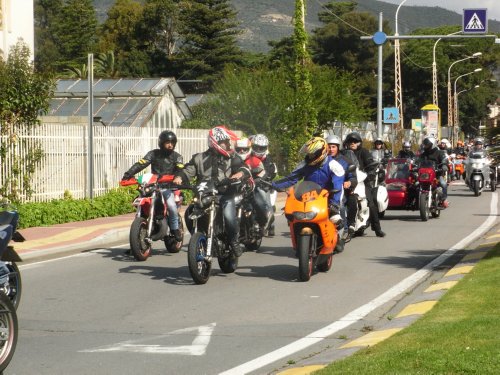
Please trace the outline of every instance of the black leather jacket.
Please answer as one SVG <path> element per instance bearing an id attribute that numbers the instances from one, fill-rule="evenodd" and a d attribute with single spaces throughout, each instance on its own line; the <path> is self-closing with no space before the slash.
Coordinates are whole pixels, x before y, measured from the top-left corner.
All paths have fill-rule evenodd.
<path id="1" fill-rule="evenodd" d="M 183 168 L 183 156 L 173 150 L 169 152 L 165 150 L 155 149 L 150 151 L 141 159 L 130 167 L 128 171 L 125 173 L 124 177 L 130 177 L 136 174 L 151 165 L 151 172 L 155 174 L 169 175 L 173 175 Z"/>

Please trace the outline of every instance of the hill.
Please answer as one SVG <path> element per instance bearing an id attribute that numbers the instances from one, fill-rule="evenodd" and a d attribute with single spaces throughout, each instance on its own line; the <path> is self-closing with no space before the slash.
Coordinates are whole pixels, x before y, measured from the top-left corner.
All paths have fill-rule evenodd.
<path id="1" fill-rule="evenodd" d="M 294 10 L 294 1 L 290 0 L 285 1 L 281 0 L 231 0 L 237 11 L 243 32 L 239 39 L 241 47 L 246 50 L 257 52 L 266 52 L 269 48 L 267 41 L 278 40 L 292 34 L 292 18 Z M 437 7 L 410 6 L 404 5 L 398 15 L 398 29 L 400 35 L 405 35 L 418 28 L 431 27 L 437 27 L 447 25 L 462 25 L 462 14 Z M 397 5 L 375 0 L 358 0 L 358 10 L 371 13 L 377 16 L 382 11 L 384 19 L 389 20 L 394 31 L 394 22 Z M 322 9 L 321 4 L 326 4 L 329 0 L 311 0 L 307 2 L 306 26 L 308 30 L 312 30 L 322 25 L 319 21 L 317 15 Z M 93 0 L 100 22 L 106 18 L 106 11 L 113 4 L 115 0 Z M 488 29 L 490 33 L 500 33 L 500 21 L 489 20 Z"/>

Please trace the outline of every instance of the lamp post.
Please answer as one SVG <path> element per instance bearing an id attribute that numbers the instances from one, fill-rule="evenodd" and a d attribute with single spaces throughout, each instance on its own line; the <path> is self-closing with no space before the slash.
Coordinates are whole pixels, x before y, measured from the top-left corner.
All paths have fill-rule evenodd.
<path id="1" fill-rule="evenodd" d="M 449 66 L 448 71 L 448 80 L 447 84 L 448 92 L 448 126 L 453 126 L 453 110 L 452 101 L 451 80 L 451 70 L 452 66 L 459 62 L 465 61 L 469 59 L 476 58 L 480 57 L 482 54 L 481 52 L 477 52 L 469 56 L 468 56 L 462 59 L 460 59 L 454 62 Z"/>
<path id="2" fill-rule="evenodd" d="M 436 49 L 438 42 L 443 39 L 442 38 L 438 38 L 434 44 L 433 51 L 433 61 L 432 65 L 433 81 L 433 104 L 437 106 L 438 106 L 438 100 L 437 79 L 437 74 L 436 53 Z M 461 30 L 456 32 L 448 34 L 449 35 L 455 35 L 460 33 L 462 32 Z"/>
<path id="3" fill-rule="evenodd" d="M 456 85 L 458 80 L 459 79 L 465 76 L 466 76 L 482 71 L 482 68 L 478 68 L 473 71 L 468 73 L 463 74 L 457 77 L 454 82 L 454 126 L 458 126 L 458 97 L 456 89 Z"/>

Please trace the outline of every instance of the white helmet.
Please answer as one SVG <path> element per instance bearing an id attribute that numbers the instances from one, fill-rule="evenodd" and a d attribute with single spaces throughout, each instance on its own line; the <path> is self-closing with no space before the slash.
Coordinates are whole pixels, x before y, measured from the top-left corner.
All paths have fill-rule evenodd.
<path id="1" fill-rule="evenodd" d="M 244 160 L 246 160 L 249 155 L 251 151 L 251 144 L 249 139 L 247 138 L 241 138 L 236 141 L 235 150 L 238 155 Z"/>
<path id="2" fill-rule="evenodd" d="M 327 144 L 335 144 L 340 147 L 341 141 L 339 137 L 335 135 L 331 135 L 326 138 L 326 139 Z"/>
<path id="3" fill-rule="evenodd" d="M 260 158 L 264 158 L 268 153 L 269 140 L 268 139 L 264 134 L 256 134 L 252 139 L 252 154 Z"/>

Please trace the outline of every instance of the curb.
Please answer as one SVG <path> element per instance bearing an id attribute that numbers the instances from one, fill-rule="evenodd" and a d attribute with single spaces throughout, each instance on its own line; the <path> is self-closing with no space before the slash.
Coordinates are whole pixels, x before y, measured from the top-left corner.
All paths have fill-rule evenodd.
<path id="1" fill-rule="evenodd" d="M 497 234 L 486 237 L 486 240 L 493 240 L 493 242 L 482 243 L 473 249 L 464 249 L 465 254 L 456 265 L 446 272 L 439 281 L 433 282 L 418 294 L 413 296 L 413 302 L 408 304 L 402 303 L 403 306 L 399 311 L 391 320 L 380 327 L 360 337 L 351 340 L 336 348 L 328 348 L 321 352 L 316 354 L 317 358 L 312 357 L 304 360 L 301 366 L 286 368 L 271 373 L 278 375 L 308 375 L 327 366 L 331 363 L 349 356 L 361 349 L 368 347 L 373 346 L 409 326 L 433 308 L 444 294 L 452 287 L 456 284 L 466 275 L 471 272 L 475 265 L 493 248 L 500 242 L 494 241 L 500 237 L 500 230 L 497 230 Z M 384 317 L 390 317 L 390 311 L 384 314 Z"/>

